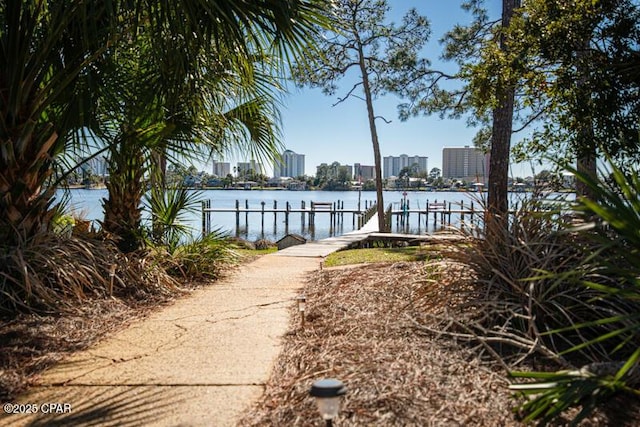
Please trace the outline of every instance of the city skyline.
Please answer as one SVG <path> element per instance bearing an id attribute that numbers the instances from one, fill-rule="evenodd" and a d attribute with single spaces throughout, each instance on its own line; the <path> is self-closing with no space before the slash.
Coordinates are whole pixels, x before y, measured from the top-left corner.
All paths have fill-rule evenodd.
<path id="1" fill-rule="evenodd" d="M 286 149 L 305 154 L 305 175 L 314 175 L 318 165 L 337 161 L 342 164 L 353 164 L 374 165 L 374 158 L 365 105 L 362 100 L 355 98 L 337 104 L 338 98 L 344 96 L 353 85 L 353 76 L 346 76 L 335 96 L 325 96 L 320 89 L 308 88 L 298 88 L 291 82 L 288 88 L 289 94 L 284 96 L 281 111 L 281 151 Z M 473 139 L 478 129 L 467 126 L 466 117 L 456 120 L 440 118 L 437 114 L 426 117 L 415 117 L 403 122 L 398 119 L 397 106 L 403 101 L 394 96 L 387 95 L 374 100 L 375 114 L 386 119 L 377 121 L 380 144 L 381 158 L 403 154 L 428 157 L 430 168 L 437 167 L 442 170 L 442 148 L 455 147 L 473 146 Z M 439 59 L 442 51 L 439 40 L 457 24 L 463 25 L 471 21 L 471 15 L 462 10 L 458 3 L 432 0 L 395 0 L 389 3 L 391 7 L 390 20 L 399 23 L 402 17 L 411 7 L 415 7 L 419 13 L 428 17 L 431 25 L 432 35 L 421 55 L 431 60 L 434 68 L 451 73 L 456 71 L 454 64 L 443 62 Z M 512 165 L 512 175 L 524 177 L 534 175 L 529 165 Z M 499 17 L 501 4 L 497 1 L 488 1 L 489 15 Z M 248 161 L 247 157 L 237 156 L 222 161 Z M 273 174 L 272 165 L 264 161 L 268 174 Z M 521 135 L 514 135 L 515 142 Z"/>
<path id="2" fill-rule="evenodd" d="M 476 179 L 481 175 L 485 180 L 488 175 L 489 161 L 489 155 L 476 148 L 467 145 L 459 147 L 443 147 L 442 152 L 442 165 L 429 165 L 429 157 L 416 155 L 410 156 L 404 153 L 396 156 L 385 156 L 382 160 L 382 172 L 383 178 L 397 177 L 403 169 L 414 167 L 416 172 L 430 173 L 434 169 L 439 169 L 441 175 L 445 178 Z M 256 171 L 275 178 L 286 177 L 296 177 L 304 175 L 311 177 L 316 176 L 316 173 L 300 173 L 305 167 L 305 154 L 286 149 L 281 155 L 282 160 L 274 162 L 273 169 L 273 174 L 269 174 L 260 162 L 238 162 L 234 168 L 230 162 L 213 162 L 212 173 L 218 176 L 225 176 L 233 171 L 233 175 L 239 176 L 244 174 L 248 171 Z M 342 167 L 348 167 L 354 179 L 374 180 L 374 166 L 355 162 L 342 163 L 337 161 L 324 162 L 316 166 L 316 170 L 323 165 L 330 166 L 337 162 Z"/>

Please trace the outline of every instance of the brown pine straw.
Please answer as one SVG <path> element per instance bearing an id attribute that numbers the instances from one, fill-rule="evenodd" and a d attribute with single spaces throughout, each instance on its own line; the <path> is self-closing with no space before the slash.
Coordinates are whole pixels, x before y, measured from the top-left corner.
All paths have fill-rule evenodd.
<path id="1" fill-rule="evenodd" d="M 312 398 L 307 394 L 312 383 L 321 378 L 336 378 L 344 382 L 348 389 L 339 417 L 334 423 L 338 426 L 423 426 L 436 425 L 459 426 L 509 426 L 521 425 L 513 415 L 514 402 L 511 398 L 504 372 L 498 364 L 490 365 L 483 363 L 469 350 L 451 341 L 421 331 L 414 322 L 426 322 L 428 315 L 442 310 L 449 302 L 446 293 L 436 291 L 447 287 L 446 279 L 433 280 L 433 266 L 419 262 L 392 264 L 376 264 L 343 269 L 325 269 L 314 274 L 306 286 L 307 315 L 304 330 L 295 303 L 291 310 L 292 320 L 282 353 L 267 384 L 263 401 L 249 411 L 239 425 L 266 426 L 298 426 L 323 425 Z M 426 301 L 423 295 L 425 287 L 441 300 Z"/>

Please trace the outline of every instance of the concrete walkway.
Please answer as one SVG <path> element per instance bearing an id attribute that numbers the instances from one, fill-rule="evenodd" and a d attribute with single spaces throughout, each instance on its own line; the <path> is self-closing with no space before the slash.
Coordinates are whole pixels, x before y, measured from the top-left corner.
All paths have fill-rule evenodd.
<path id="1" fill-rule="evenodd" d="M 322 257 L 285 257 L 272 254 L 263 257 L 243 267 L 227 280 L 196 291 L 190 296 L 138 322 L 87 350 L 74 355 L 41 376 L 29 394 L 14 402 L 27 405 L 19 410 L 37 409 L 38 413 L 34 415 L 0 413 L 0 426 L 233 426 L 241 413 L 260 397 L 280 348 L 281 339 L 288 327 L 288 309 L 294 302 L 308 273 L 318 268 Z"/>

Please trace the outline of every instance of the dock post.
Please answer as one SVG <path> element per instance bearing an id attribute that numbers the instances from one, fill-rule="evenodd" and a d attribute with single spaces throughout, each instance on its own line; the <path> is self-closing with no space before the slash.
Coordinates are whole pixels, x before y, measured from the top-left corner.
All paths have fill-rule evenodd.
<path id="1" fill-rule="evenodd" d="M 274 208 L 274 220 L 273 231 L 273 235 L 276 236 L 277 234 L 277 202 L 275 199 L 273 204 Z"/>
<path id="2" fill-rule="evenodd" d="M 434 222 L 433 227 L 434 225 L 434 231 L 437 227 L 437 213 L 438 212 L 434 211 L 434 215 L 433 216 Z M 437 203 L 437 199 L 436 199 L 434 203 Z"/>
<path id="3" fill-rule="evenodd" d="M 274 221 L 274 229 L 277 223 L 277 202 L 275 199 L 273 203 Z"/>
<path id="4" fill-rule="evenodd" d="M 248 220 L 249 206 L 248 199 L 246 199 L 245 202 L 245 226 L 247 229 L 248 231 Z"/>
<path id="5" fill-rule="evenodd" d="M 202 217 L 202 233 L 203 237 L 207 232 L 206 228 L 205 211 L 206 205 L 206 201 L 202 200 L 204 201 L 201 201 Z"/>
<path id="6" fill-rule="evenodd" d="M 287 200 L 286 204 L 285 219 L 285 234 L 288 234 L 289 222 L 290 204 Z"/>
<path id="7" fill-rule="evenodd" d="M 264 238 L 264 221 L 265 207 L 265 203 L 263 200 L 261 203 L 261 233 Z"/>
<path id="8" fill-rule="evenodd" d="M 239 200 L 236 200 L 235 202 L 236 216 L 236 236 L 239 236 L 240 222 L 240 215 Z"/>
<path id="9" fill-rule="evenodd" d="M 330 209 L 329 214 L 329 223 L 331 224 L 331 228 L 335 227 L 336 225 L 336 202 L 333 202 Z M 333 236 L 333 233 L 329 232 L 329 236 Z"/>
<path id="10" fill-rule="evenodd" d="M 425 208 L 425 232 L 429 233 L 428 232 L 429 211 L 429 201 L 427 198 Z"/>
<path id="11" fill-rule="evenodd" d="M 464 200 L 461 200 L 460 207 L 460 223 L 461 229 L 464 229 L 464 212 L 465 214 L 464 207 Z"/>
<path id="12" fill-rule="evenodd" d="M 303 230 L 304 230 L 305 224 L 305 202 L 303 199 L 301 202 L 301 225 Z"/>
<path id="13" fill-rule="evenodd" d="M 471 205 L 470 207 L 471 211 L 470 215 L 471 219 L 470 218 L 471 226 L 473 226 L 474 216 L 474 205 L 473 201 L 471 201 Z"/>
<path id="14" fill-rule="evenodd" d="M 335 220 L 334 216 L 335 210 L 335 206 L 337 205 L 333 201 L 329 207 L 329 216 L 330 214 L 329 221 L 329 235 L 331 238 L 334 234 Z"/>
<path id="15" fill-rule="evenodd" d="M 356 213 L 357 212 L 353 211 L 352 218 L 352 229 L 355 229 L 355 223 Z M 358 203 L 358 212 L 359 210 L 360 200 Z"/>
<path id="16" fill-rule="evenodd" d="M 205 226 L 206 228 L 205 221 L 205 201 L 201 201 L 202 217 L 202 229 L 201 229 L 203 237 L 206 233 L 206 231 Z"/>
<path id="17" fill-rule="evenodd" d="M 333 208 L 330 214 L 331 220 L 332 218 L 332 225 L 335 229 L 336 225 L 337 217 L 336 219 L 338 206 L 337 202 L 333 202 L 332 207 Z"/>

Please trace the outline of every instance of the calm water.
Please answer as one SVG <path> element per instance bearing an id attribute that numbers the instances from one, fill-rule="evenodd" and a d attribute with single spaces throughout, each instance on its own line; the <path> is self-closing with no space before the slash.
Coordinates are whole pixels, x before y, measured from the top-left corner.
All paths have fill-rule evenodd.
<path id="1" fill-rule="evenodd" d="M 276 217 L 271 213 L 265 213 L 264 221 L 260 213 L 240 214 L 240 227 L 236 230 L 236 215 L 232 212 L 219 213 L 213 212 L 211 216 L 211 228 L 221 230 L 229 234 L 252 240 L 263 238 L 276 241 L 288 233 L 298 233 L 309 239 L 320 239 L 352 231 L 357 222 L 351 214 L 344 214 L 341 222 L 334 227 L 331 223 L 329 214 L 317 214 L 315 227 L 310 229 L 306 221 L 302 224 L 301 215 L 293 213 L 289 216 L 288 230 L 284 221 L 284 215 L 280 214 Z M 311 202 L 342 202 L 345 209 L 357 209 L 359 201 L 362 207 L 375 201 L 375 192 L 346 191 L 342 192 L 316 191 L 256 190 L 247 191 L 241 190 L 200 190 L 201 200 L 211 200 L 211 208 L 235 208 L 236 199 L 243 208 L 247 202 L 251 209 L 261 209 L 261 202 L 265 202 L 265 208 L 273 208 L 274 200 L 281 209 L 289 202 L 292 208 L 300 208 L 302 200 L 309 206 Z M 70 209 L 80 216 L 96 222 L 103 218 L 101 200 L 107 197 L 107 191 L 103 189 L 70 189 Z M 464 202 L 467 206 L 473 199 L 477 207 L 477 199 L 483 193 L 407 191 L 406 196 L 411 208 L 424 209 L 427 202 Z M 411 215 L 408 225 L 401 230 L 397 229 L 395 219 L 392 224 L 394 231 L 406 231 L 425 234 L 433 231 L 432 219 L 425 223 L 424 214 L 419 225 L 416 215 Z M 193 230 L 194 235 L 201 235 L 202 221 L 202 214 L 200 208 L 197 212 L 187 214 L 185 221 Z M 385 207 L 391 202 L 397 210 L 405 196 L 402 191 L 384 191 Z"/>

